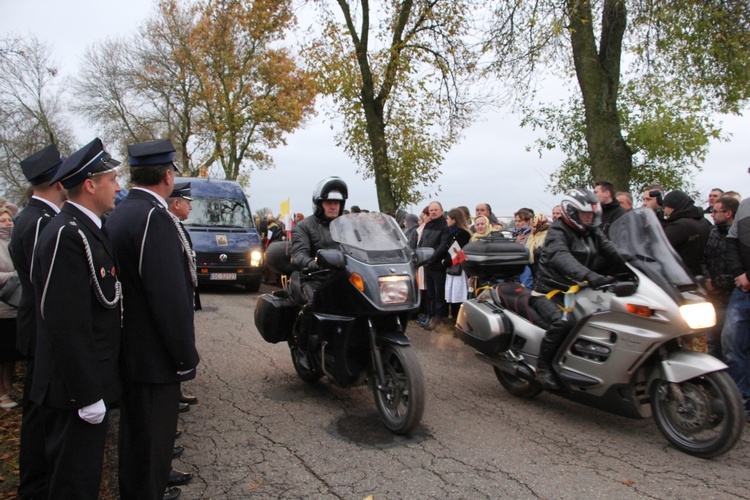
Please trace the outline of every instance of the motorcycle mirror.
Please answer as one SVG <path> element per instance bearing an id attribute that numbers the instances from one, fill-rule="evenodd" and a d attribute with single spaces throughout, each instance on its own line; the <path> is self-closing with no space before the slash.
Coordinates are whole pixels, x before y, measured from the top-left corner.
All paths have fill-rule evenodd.
<path id="1" fill-rule="evenodd" d="M 317 252 L 316 261 L 321 268 L 330 269 L 343 269 L 346 265 L 345 255 L 342 251 L 334 249 L 322 249 Z"/>
<path id="2" fill-rule="evenodd" d="M 637 288 L 637 284 L 633 282 L 618 282 L 613 285 L 613 290 L 614 294 L 618 297 L 623 297 L 632 296 L 635 292 Z"/>

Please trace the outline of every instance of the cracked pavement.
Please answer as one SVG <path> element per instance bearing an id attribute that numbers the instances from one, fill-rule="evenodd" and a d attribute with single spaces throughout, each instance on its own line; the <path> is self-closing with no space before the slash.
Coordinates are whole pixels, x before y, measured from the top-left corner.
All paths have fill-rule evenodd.
<path id="1" fill-rule="evenodd" d="M 181 443 L 186 451 L 173 467 L 196 474 L 191 484 L 182 487 L 182 498 L 304 498 L 308 499 L 421 498 L 479 499 L 484 498 L 750 498 L 750 434 L 746 431 L 737 446 L 729 453 L 712 460 L 697 459 L 671 447 L 651 419 L 632 420 L 603 412 L 544 393 L 531 401 L 514 398 L 501 387 L 490 366 L 476 360 L 473 350 L 448 333 L 426 332 L 411 325 L 408 330 L 425 374 L 426 404 L 423 420 L 412 437 L 393 436 L 381 423 L 368 386 L 340 389 L 326 380 L 311 386 L 296 377 L 286 343 L 267 344 L 254 327 L 253 310 L 258 295 L 214 288 L 201 294 L 204 310 L 196 313 L 196 338 L 202 360 L 195 380 L 184 384 L 183 392 L 196 395 L 200 401 L 180 417 Z"/>

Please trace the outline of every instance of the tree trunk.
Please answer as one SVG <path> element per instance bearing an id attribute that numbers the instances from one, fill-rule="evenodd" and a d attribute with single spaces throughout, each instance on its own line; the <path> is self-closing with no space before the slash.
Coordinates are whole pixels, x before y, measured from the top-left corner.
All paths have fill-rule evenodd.
<path id="1" fill-rule="evenodd" d="M 593 29 L 592 11 L 588 0 L 566 0 L 570 24 L 569 29 L 577 78 L 582 94 L 585 113 L 585 136 L 591 164 L 591 173 L 594 182 L 605 180 L 612 182 L 617 190 L 628 191 L 632 168 L 632 152 L 622 136 L 617 105 L 622 44 L 627 20 L 625 0 L 604 0 L 599 51 L 597 51 Z"/>
<path id="2" fill-rule="evenodd" d="M 379 208 L 381 212 L 391 211 L 395 213 L 397 208 L 392 188 L 387 151 L 387 143 L 385 135 L 385 125 L 382 118 L 383 114 L 382 104 L 370 95 L 364 99 L 363 105 L 365 113 L 367 132 L 372 152 L 373 169 Z M 363 90 L 363 98 L 365 93 Z"/>

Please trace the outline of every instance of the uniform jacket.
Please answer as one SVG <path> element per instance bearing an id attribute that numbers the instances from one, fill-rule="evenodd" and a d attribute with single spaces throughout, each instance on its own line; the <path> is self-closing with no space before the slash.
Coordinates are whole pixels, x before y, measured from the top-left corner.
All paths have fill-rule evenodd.
<path id="1" fill-rule="evenodd" d="M 711 229 L 711 225 L 703 216 L 701 208 L 691 205 L 683 209 L 673 211 L 667 220 L 664 230 L 668 240 L 693 275 L 701 275 L 701 262 L 703 254 Z"/>
<path id="2" fill-rule="evenodd" d="M 108 231 L 121 267 L 124 299 L 124 317 L 122 343 L 123 374 L 126 380 L 145 383 L 173 383 L 194 378 L 199 356 L 195 346 L 193 302 L 193 290 L 188 261 L 174 221 L 164 206 L 152 194 L 133 188 L 107 219 L 105 226 Z M 183 376 L 176 373 L 193 370 Z"/>
<path id="3" fill-rule="evenodd" d="M 591 269 L 595 262 L 597 256 L 601 256 L 613 265 L 624 261 L 610 240 L 605 237 L 599 228 L 590 228 L 582 234 L 575 231 L 565 224 L 562 219 L 557 219 L 551 225 L 544 243 L 535 277 L 534 290 L 541 293 L 545 293 L 557 289 L 565 291 L 574 284 L 590 279 L 597 274 Z"/>
<path id="4" fill-rule="evenodd" d="M 430 261 L 426 266 L 427 269 L 434 270 L 446 270 L 442 262 L 452 242 L 452 237 L 447 228 L 447 221 L 442 217 L 438 218 L 429 220 L 424 226 L 418 247 L 429 247 L 435 250 L 433 256 Z"/>
<path id="5" fill-rule="evenodd" d="M 332 240 L 330 232 L 330 220 L 321 220 L 317 216 L 313 215 L 304 219 L 293 227 L 292 232 L 292 245 L 291 254 L 292 264 L 298 269 L 302 269 L 308 266 L 315 258 L 316 252 L 321 249 L 334 248 L 338 248 L 338 244 Z"/>
<path id="6" fill-rule="evenodd" d="M 61 409 L 77 409 L 94 403 L 102 399 L 107 403 L 116 401 L 121 391 L 119 367 L 121 309 L 119 301 L 106 308 L 98 298 L 93 279 L 99 284 L 104 300 L 113 301 L 116 296 L 117 268 L 113 250 L 106 236 L 88 216 L 72 205 L 65 204 L 60 214 L 51 221 L 40 235 L 34 259 L 33 280 L 38 318 L 36 360 L 31 397 L 35 403 Z M 89 243 L 93 267 L 93 277 L 81 232 Z"/>
<path id="7" fill-rule="evenodd" d="M 33 251 L 37 243 L 39 235 L 56 214 L 47 204 L 32 197 L 26 207 L 20 211 L 15 220 L 9 248 L 12 259 L 22 287 L 21 299 L 17 314 L 17 348 L 21 354 L 27 357 L 34 356 L 36 344 L 36 333 L 35 298 L 30 275 Z"/>

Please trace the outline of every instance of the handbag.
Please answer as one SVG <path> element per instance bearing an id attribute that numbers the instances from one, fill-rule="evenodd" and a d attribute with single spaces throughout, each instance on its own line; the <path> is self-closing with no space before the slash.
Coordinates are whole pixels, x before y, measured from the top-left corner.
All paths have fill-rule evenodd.
<path id="1" fill-rule="evenodd" d="M 14 275 L 9 277 L 5 284 L 0 291 L 0 301 L 14 307 L 18 308 L 20 304 L 21 292 L 22 291 L 19 276 Z"/>
<path id="2" fill-rule="evenodd" d="M 446 269 L 446 274 L 449 275 L 456 276 L 460 276 L 462 273 L 462 264 L 457 264 Z"/>

